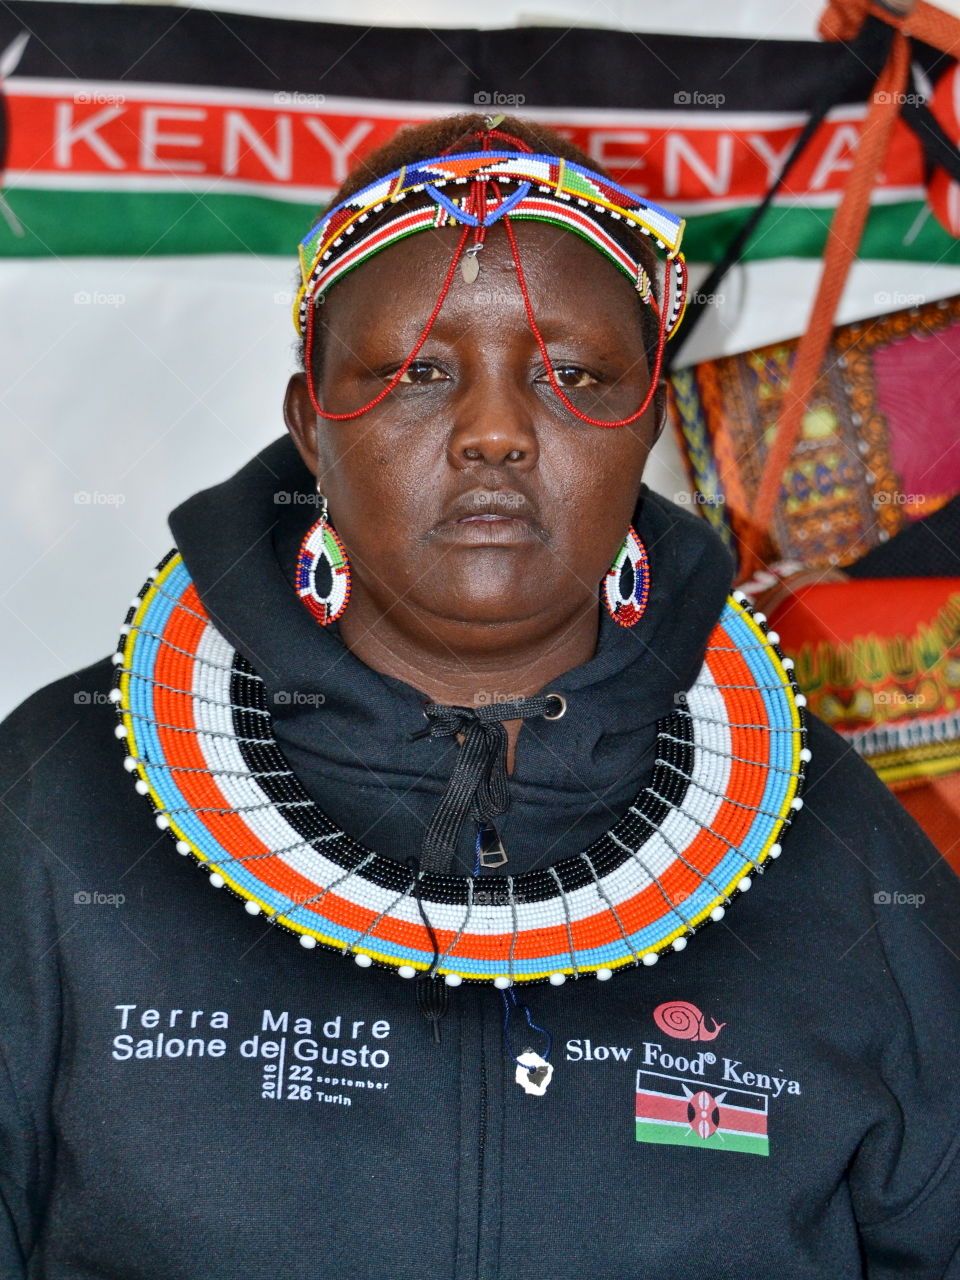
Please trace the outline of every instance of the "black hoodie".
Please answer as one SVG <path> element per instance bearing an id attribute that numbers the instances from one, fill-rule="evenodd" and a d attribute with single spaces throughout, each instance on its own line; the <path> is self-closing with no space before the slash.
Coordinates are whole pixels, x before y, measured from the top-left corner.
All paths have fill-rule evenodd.
<path id="1" fill-rule="evenodd" d="M 706 1277 L 960 1277 L 960 1126 L 955 1107 L 960 1019 L 960 883 L 882 785 L 833 733 L 812 719 L 806 803 L 783 840 L 783 856 L 683 952 L 604 982 L 539 985 L 524 993 L 538 1024 L 553 1035 L 555 1076 L 542 1098 L 520 1091 L 503 1040 L 504 997 L 486 985 L 456 988 L 436 1045 L 404 982 L 320 949 L 308 953 L 210 885 L 160 832 L 124 770 L 108 697 L 113 671 L 106 661 L 37 693 L 6 721 L 0 743 L 3 891 L 0 914 L 0 1276 L 54 1280 L 447 1280 L 619 1280 Z M 265 678 L 277 739 L 311 797 L 351 834 L 395 859 L 413 854 L 452 768 L 454 747 L 409 735 L 423 726 L 420 692 L 370 670 L 308 616 L 290 586 L 297 545 L 312 517 L 309 478 L 286 441 L 272 445 L 228 483 L 189 500 L 170 520 L 180 552 L 216 625 Z M 564 720 L 522 730 L 502 834 L 514 870 L 576 853 L 622 814 L 653 768 L 654 725 L 695 676 L 730 582 L 730 562 L 705 523 L 648 493 L 636 518 L 650 555 L 653 591 L 641 638 L 604 620 L 595 657 L 551 685 L 569 698 Z M 681 1091 L 696 1109 L 702 1095 L 740 1109 L 768 1134 L 767 1153 L 655 1140 L 655 1127 L 636 1124 L 637 1101 Z"/>

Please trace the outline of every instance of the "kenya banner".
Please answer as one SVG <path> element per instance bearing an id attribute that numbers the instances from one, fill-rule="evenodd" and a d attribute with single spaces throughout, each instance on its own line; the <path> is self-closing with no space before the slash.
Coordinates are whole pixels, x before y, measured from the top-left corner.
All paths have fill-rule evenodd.
<path id="1" fill-rule="evenodd" d="M 747 260 L 818 257 L 857 143 L 864 104 L 889 45 L 890 29 L 872 20 L 854 46 L 768 40 L 696 38 L 581 29 L 539 28 L 494 31 L 356 28 L 159 7 L 13 2 L 0 7 L 0 58 L 4 93 L 0 256 L 288 253 L 355 161 L 403 125 L 460 109 L 515 110 L 558 127 L 626 186 L 687 216 L 686 253 L 693 262 L 714 260 L 771 183 L 816 100 L 826 91 L 834 104 L 748 248 Z M 912 132 L 898 124 L 859 254 L 866 258 L 960 265 L 960 244 L 928 213 L 923 155 Z M 941 77 L 953 64 L 922 48 L 917 61 Z"/>

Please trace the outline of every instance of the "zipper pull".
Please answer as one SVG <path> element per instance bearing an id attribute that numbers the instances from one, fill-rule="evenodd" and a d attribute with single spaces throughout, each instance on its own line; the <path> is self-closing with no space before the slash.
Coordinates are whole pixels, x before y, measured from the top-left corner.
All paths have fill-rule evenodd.
<path id="1" fill-rule="evenodd" d="M 490 869 L 495 869 L 507 863 L 508 857 L 496 827 L 490 822 L 482 824 L 479 828 L 477 842 L 479 867 Z"/>

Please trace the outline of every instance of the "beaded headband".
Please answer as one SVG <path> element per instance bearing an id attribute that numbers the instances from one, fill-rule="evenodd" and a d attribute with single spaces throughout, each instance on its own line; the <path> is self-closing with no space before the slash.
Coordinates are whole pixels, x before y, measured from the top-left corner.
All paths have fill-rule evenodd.
<path id="1" fill-rule="evenodd" d="M 468 281 L 477 278 L 477 256 L 487 229 L 501 219 L 508 237 L 529 323 L 545 361 L 553 390 L 570 410 L 584 420 L 603 427 L 621 426 L 642 416 L 652 398 L 661 366 L 664 343 L 677 331 L 686 306 L 687 270 L 680 248 L 685 220 L 650 202 L 644 201 L 603 175 L 561 157 L 535 154 L 519 139 L 490 127 L 473 135 L 483 140 L 484 150 L 441 155 L 404 166 L 366 186 L 327 212 L 299 244 L 301 283 L 294 305 L 294 326 L 305 341 L 307 382 L 314 409 L 322 417 L 347 420 L 369 410 L 395 387 L 425 341 L 450 286 L 472 227 L 475 243 L 465 251 L 463 274 Z M 557 381 L 531 306 L 512 226 L 512 219 L 548 222 L 581 235 L 626 275 L 658 318 L 658 342 L 649 391 L 640 409 L 629 417 L 613 422 L 584 415 L 569 400 Z M 312 350 L 315 307 L 329 288 L 370 257 L 410 234 L 450 224 L 464 226 L 434 310 L 411 353 L 383 391 L 360 409 L 339 415 L 324 411 L 317 402 L 312 373 Z M 605 219 L 630 223 L 666 253 L 667 271 L 662 308 L 658 306 L 647 269 L 602 225 Z M 367 220 L 417 192 L 432 202 L 410 210 L 400 208 L 366 228 Z M 523 150 L 490 150 L 490 137 L 507 138 Z M 515 188 L 505 195 L 500 184 Z M 473 256 L 472 270 L 465 264 Z"/>

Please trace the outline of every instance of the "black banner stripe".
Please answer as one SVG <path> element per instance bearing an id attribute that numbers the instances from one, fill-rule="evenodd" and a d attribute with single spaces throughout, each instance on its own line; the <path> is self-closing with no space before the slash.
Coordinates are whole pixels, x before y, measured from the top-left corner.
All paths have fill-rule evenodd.
<path id="1" fill-rule="evenodd" d="M 853 44 L 652 34 L 583 28 L 531 27 L 493 30 L 372 27 L 287 20 L 160 6 L 108 5 L 12 0 L 0 6 L 0 48 L 5 48 L 23 29 L 32 33 L 16 76 L 301 92 L 371 99 L 461 104 L 472 109 L 477 91 L 524 95 L 523 109 L 566 107 L 701 111 L 676 100 L 678 92 L 723 95 L 717 112 L 805 112 L 829 82 L 839 103 L 864 103 L 885 58 L 891 28 L 871 18 Z M 939 75 L 948 63 L 943 55 L 918 45 L 917 62 Z"/>

